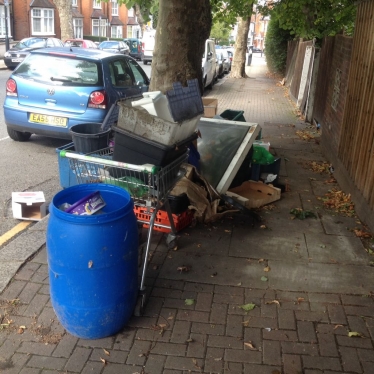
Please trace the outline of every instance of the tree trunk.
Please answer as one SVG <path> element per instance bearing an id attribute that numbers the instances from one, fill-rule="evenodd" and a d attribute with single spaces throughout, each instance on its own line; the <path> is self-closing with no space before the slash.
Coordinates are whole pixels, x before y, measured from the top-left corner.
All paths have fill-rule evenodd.
<path id="1" fill-rule="evenodd" d="M 238 30 L 237 37 L 235 42 L 235 46 L 231 72 L 230 77 L 237 78 L 247 78 L 245 71 L 246 57 L 247 44 L 250 21 L 251 17 L 250 16 L 246 18 L 240 18 L 238 26 Z"/>
<path id="2" fill-rule="evenodd" d="M 144 18 L 143 18 L 140 6 L 137 4 L 135 4 L 135 14 L 137 18 L 138 23 L 141 29 L 141 38 L 143 35 L 145 30 L 146 24 L 144 21 Z"/>
<path id="3" fill-rule="evenodd" d="M 60 21 L 61 36 L 61 40 L 64 41 L 67 39 L 75 37 L 74 36 L 73 22 L 72 11 L 72 1 L 70 0 L 53 0 L 58 12 Z"/>
<path id="4" fill-rule="evenodd" d="M 155 42 L 155 46 L 152 63 L 152 75 L 150 91 L 159 90 L 164 93 L 172 88 L 172 83 L 178 81 L 186 86 L 189 79 L 198 78 L 202 93 L 202 58 L 205 46 L 205 41 L 209 36 L 212 22 L 210 4 L 210 0 L 159 0 L 159 11 L 158 26 L 156 30 Z"/>

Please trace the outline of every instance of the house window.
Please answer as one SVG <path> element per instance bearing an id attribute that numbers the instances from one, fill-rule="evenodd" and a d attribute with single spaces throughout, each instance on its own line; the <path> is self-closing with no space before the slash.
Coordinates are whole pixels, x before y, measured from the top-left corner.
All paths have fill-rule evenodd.
<path id="1" fill-rule="evenodd" d="M 73 18 L 73 22 L 74 36 L 76 38 L 83 38 L 83 19 L 81 18 Z"/>
<path id="2" fill-rule="evenodd" d="M 124 37 L 122 35 L 122 28 L 123 30 L 122 26 L 112 26 L 111 29 L 111 37 L 114 38 L 120 38 Z"/>
<path id="3" fill-rule="evenodd" d="M 93 0 L 93 8 L 100 9 L 102 9 L 101 2 L 101 0 Z"/>
<path id="4" fill-rule="evenodd" d="M 78 5 L 78 1 L 76 0 L 72 0 L 72 5 L 73 7 L 77 7 Z"/>
<path id="5" fill-rule="evenodd" d="M 5 16 L 5 7 L 4 5 L 0 5 L 0 38 L 5 38 L 6 32 L 5 21 L 6 23 Z M 11 34 L 10 20 L 9 13 L 8 15 L 8 37 L 12 35 Z"/>
<path id="6" fill-rule="evenodd" d="M 93 19 L 92 22 L 92 35 L 95 36 L 106 36 L 106 19 Z"/>
<path id="7" fill-rule="evenodd" d="M 54 10 L 52 9 L 34 8 L 32 10 L 32 34 L 54 34 Z"/>
<path id="8" fill-rule="evenodd" d="M 118 3 L 115 1 L 114 1 L 110 4 L 112 4 L 112 16 L 118 16 Z"/>
<path id="9" fill-rule="evenodd" d="M 134 9 L 131 7 L 132 8 L 128 9 L 128 17 L 134 17 Z"/>
<path id="10" fill-rule="evenodd" d="M 127 38 L 131 38 L 133 37 L 132 35 L 132 31 L 133 27 L 131 26 L 127 26 Z"/>

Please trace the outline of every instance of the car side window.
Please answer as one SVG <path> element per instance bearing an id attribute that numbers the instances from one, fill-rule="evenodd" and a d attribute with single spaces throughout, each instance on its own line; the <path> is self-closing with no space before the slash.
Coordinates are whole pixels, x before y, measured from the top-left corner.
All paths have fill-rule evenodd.
<path id="1" fill-rule="evenodd" d="M 111 76 L 111 80 L 113 85 L 119 87 L 129 86 L 133 86 L 135 83 L 133 79 L 133 77 L 131 73 L 131 70 L 124 59 L 120 59 L 122 60 L 116 60 L 110 63 L 110 67 L 109 68 Z"/>
<path id="2" fill-rule="evenodd" d="M 47 39 L 47 43 L 46 46 L 49 47 L 54 47 L 54 44 L 52 40 L 51 39 Z"/>
<path id="3" fill-rule="evenodd" d="M 149 84 L 149 80 L 145 73 L 144 72 L 140 67 L 134 60 L 130 59 L 131 60 L 128 60 L 129 65 L 135 78 L 135 82 L 140 85 L 147 85 Z"/>

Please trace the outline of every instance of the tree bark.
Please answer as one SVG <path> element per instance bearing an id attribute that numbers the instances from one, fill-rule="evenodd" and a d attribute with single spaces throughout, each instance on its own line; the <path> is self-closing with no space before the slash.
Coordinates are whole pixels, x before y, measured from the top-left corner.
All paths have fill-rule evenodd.
<path id="1" fill-rule="evenodd" d="M 145 30 L 146 24 L 144 21 L 144 18 L 143 18 L 140 6 L 137 4 L 135 4 L 135 14 L 137 18 L 138 24 L 140 25 L 141 31 L 141 38 L 143 35 Z"/>
<path id="2" fill-rule="evenodd" d="M 201 65 L 205 44 L 205 40 L 209 37 L 212 21 L 210 4 L 210 0 L 160 0 L 159 5 L 159 11 L 158 26 L 156 30 L 155 45 L 152 63 L 152 75 L 150 91 L 159 90 L 164 93 L 172 88 L 172 83 L 178 81 L 186 87 L 188 79 L 198 78 L 202 93 L 202 70 Z"/>
<path id="3" fill-rule="evenodd" d="M 74 36 L 73 22 L 72 11 L 72 1 L 70 0 L 52 0 L 55 5 L 57 9 L 59 15 L 61 32 L 61 40 L 64 41 L 67 39 L 75 37 Z"/>
<path id="4" fill-rule="evenodd" d="M 247 42 L 251 16 L 246 18 L 240 18 L 239 20 L 237 37 L 235 42 L 235 46 L 230 77 L 237 78 L 245 78 L 247 77 L 245 72 L 246 56 Z"/>

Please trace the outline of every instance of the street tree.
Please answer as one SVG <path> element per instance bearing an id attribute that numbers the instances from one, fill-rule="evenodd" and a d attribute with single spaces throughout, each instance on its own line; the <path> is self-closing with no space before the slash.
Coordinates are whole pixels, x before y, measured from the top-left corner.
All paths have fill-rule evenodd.
<path id="1" fill-rule="evenodd" d="M 234 48 L 234 53 L 230 77 L 239 78 L 246 78 L 245 69 L 246 55 L 248 35 L 251 17 L 253 12 L 253 6 L 256 0 L 211 0 L 214 17 L 214 21 L 218 21 L 223 22 L 232 26 L 238 22 L 238 30 Z"/>
<path id="2" fill-rule="evenodd" d="M 64 40 L 69 39 L 74 37 L 73 21 L 72 12 L 72 1 L 70 0 L 53 0 L 53 2 L 57 8 L 60 20 L 61 35 L 61 39 Z"/>
<path id="3" fill-rule="evenodd" d="M 356 13 L 356 0 L 321 0 L 317 1 L 303 0 L 281 0 L 276 2 L 268 2 L 267 4 L 258 6 L 259 12 L 264 15 L 269 14 L 279 22 L 279 26 L 284 29 L 290 31 L 290 34 L 297 38 L 311 39 L 315 38 L 320 40 L 327 36 L 332 36 L 338 33 L 343 32 L 348 35 L 352 35 Z"/>

